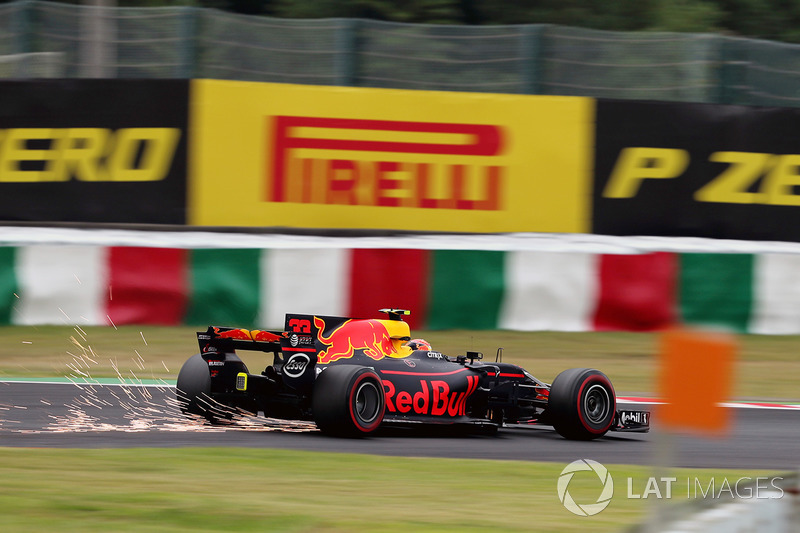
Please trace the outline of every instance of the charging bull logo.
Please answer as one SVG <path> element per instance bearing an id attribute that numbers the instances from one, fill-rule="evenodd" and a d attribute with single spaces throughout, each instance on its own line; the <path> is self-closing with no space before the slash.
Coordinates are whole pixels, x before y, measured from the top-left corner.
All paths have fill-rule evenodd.
<path id="1" fill-rule="evenodd" d="M 280 340 L 280 336 L 268 331 L 256 330 L 249 330 L 241 328 L 226 330 L 218 327 L 214 327 L 213 330 L 217 338 L 224 338 L 238 340 L 249 340 L 267 342 L 274 342 Z"/>
<path id="2" fill-rule="evenodd" d="M 331 332 L 328 336 L 324 335 L 325 321 L 314 316 L 314 323 L 318 330 L 317 339 L 327 347 L 318 353 L 318 364 L 325 364 L 338 360 L 352 357 L 356 350 L 362 350 L 365 355 L 373 359 L 378 360 L 388 355 L 396 352 L 387 329 L 379 320 L 349 320 Z"/>

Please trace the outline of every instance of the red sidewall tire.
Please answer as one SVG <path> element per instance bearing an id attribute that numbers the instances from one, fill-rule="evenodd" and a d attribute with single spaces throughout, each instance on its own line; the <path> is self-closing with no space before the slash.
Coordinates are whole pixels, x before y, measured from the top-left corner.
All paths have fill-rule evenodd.
<path id="1" fill-rule="evenodd" d="M 588 432 L 598 435 L 603 435 L 609 430 L 614 420 L 614 416 L 616 408 L 614 389 L 609 380 L 604 374 L 598 375 L 590 375 L 584 380 L 579 389 L 576 400 L 576 410 L 583 426 Z M 587 402 L 595 391 L 600 391 L 599 394 L 605 393 L 607 400 L 605 408 L 607 412 L 597 415 L 593 418 L 587 415 Z"/>
<path id="2" fill-rule="evenodd" d="M 358 373 L 350 389 L 348 403 L 350 418 L 355 428 L 365 434 L 376 430 L 381 423 L 385 412 L 385 395 L 380 378 L 373 371 Z M 364 410 L 359 410 L 359 404 L 372 404 L 376 405 L 365 405 Z"/>
<path id="3" fill-rule="evenodd" d="M 353 365 L 330 365 L 317 376 L 312 393 L 312 411 L 314 420 L 320 430 L 325 433 L 338 436 L 366 436 L 377 430 L 383 420 L 385 409 L 385 394 L 382 382 L 377 373 L 370 368 Z"/>
<path id="4" fill-rule="evenodd" d="M 583 368 L 577 368 L 565 371 L 558 375 L 551 386 L 547 412 L 550 421 L 558 433 L 568 439 L 588 440 L 600 437 L 606 434 L 613 424 L 616 413 L 616 396 L 612 385 L 607 376 L 598 370 Z"/>

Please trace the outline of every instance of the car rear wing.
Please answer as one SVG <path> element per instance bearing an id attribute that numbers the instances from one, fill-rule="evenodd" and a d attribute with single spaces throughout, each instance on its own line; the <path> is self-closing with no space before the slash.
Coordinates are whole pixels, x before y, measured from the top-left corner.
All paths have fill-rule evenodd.
<path id="1" fill-rule="evenodd" d="M 218 352 L 230 352 L 238 349 L 258 351 L 278 354 L 281 350 L 281 340 L 287 335 L 283 332 L 260 330 L 251 330 L 240 328 L 210 326 L 205 332 L 196 332 L 201 353 Z"/>

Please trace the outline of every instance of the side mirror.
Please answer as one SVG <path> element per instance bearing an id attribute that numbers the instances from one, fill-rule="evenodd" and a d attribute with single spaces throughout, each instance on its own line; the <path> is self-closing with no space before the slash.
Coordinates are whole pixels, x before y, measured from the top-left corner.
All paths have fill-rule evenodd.
<path id="1" fill-rule="evenodd" d="M 477 359 L 478 360 L 482 360 L 483 358 L 483 353 L 481 352 L 477 352 L 467 351 L 466 354 L 466 358 L 471 360 L 469 361 L 473 362 Z"/>

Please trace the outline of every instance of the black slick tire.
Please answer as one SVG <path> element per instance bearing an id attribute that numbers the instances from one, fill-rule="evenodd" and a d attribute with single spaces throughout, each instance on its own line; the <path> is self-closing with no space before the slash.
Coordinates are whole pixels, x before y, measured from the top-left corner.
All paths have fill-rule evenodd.
<path id="1" fill-rule="evenodd" d="M 565 438 L 573 440 L 589 440 L 601 437 L 606 434 L 613 424 L 616 412 L 616 398 L 614 389 L 608 377 L 598 370 L 585 368 L 573 368 L 565 371 L 558 375 L 551 385 L 547 409 L 548 418 L 557 432 Z"/>
<path id="2" fill-rule="evenodd" d="M 233 417 L 233 412 L 226 407 L 213 400 L 211 396 L 211 378 L 208 364 L 201 354 L 195 354 L 186 361 L 182 367 L 177 378 L 176 389 L 177 398 L 180 405 L 181 412 L 190 418 L 203 417 L 208 422 L 214 424 L 221 424 L 228 423 Z"/>
<path id="3" fill-rule="evenodd" d="M 330 365 L 316 377 L 312 398 L 312 410 L 315 423 L 322 432 L 331 435 L 346 437 L 359 437 L 371 434 L 381 425 L 385 410 L 385 394 L 382 381 L 375 371 L 369 368 L 353 365 Z"/>

